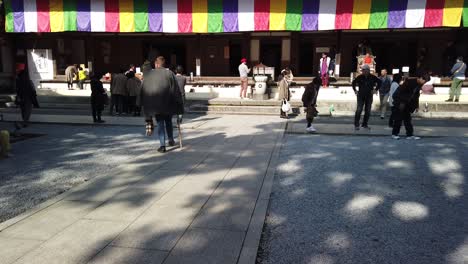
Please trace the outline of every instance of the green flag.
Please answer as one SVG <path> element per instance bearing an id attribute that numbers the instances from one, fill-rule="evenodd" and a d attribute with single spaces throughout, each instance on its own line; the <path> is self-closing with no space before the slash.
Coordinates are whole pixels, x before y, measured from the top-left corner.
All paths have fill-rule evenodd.
<path id="1" fill-rule="evenodd" d="M 64 18 L 64 31 L 77 31 L 77 14 L 76 9 L 77 11 L 77 5 L 76 0 L 63 0 Z"/>
<path id="2" fill-rule="evenodd" d="M 380 29 L 387 28 L 388 24 L 388 16 L 389 4 L 389 0 L 373 0 L 372 3 L 370 20 L 370 24 L 369 28 L 372 29 Z"/>
<path id="3" fill-rule="evenodd" d="M 219 32 L 223 32 L 223 5 L 222 0 L 208 0 L 208 32 L 213 33 Z"/>
<path id="4" fill-rule="evenodd" d="M 134 12 L 135 28 L 135 32 L 147 32 L 149 31 L 148 10 L 148 1 L 146 0 L 134 0 Z"/>
<path id="5" fill-rule="evenodd" d="M 463 16 L 463 27 L 468 27 L 468 0 L 466 0 L 464 1 Z"/>
<path id="6" fill-rule="evenodd" d="M 13 12 L 11 4 L 11 0 L 6 0 L 5 2 L 4 0 L 5 14 L 5 31 L 8 32 L 14 32 L 14 21 Z"/>
<path id="7" fill-rule="evenodd" d="M 286 30 L 299 31 L 303 30 L 302 29 L 302 18 L 303 4 L 303 0 L 288 0 L 287 2 L 286 15 Z"/>

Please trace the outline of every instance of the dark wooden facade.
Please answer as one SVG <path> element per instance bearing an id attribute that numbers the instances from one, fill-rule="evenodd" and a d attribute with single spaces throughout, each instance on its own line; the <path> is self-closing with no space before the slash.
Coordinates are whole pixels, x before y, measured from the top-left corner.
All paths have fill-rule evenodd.
<path id="1" fill-rule="evenodd" d="M 464 29 L 426 29 L 421 30 L 349 31 L 301 33 L 297 32 L 214 34 L 193 34 L 183 35 L 149 34 L 67 33 L 29 34 L 10 34 L 6 36 L 14 57 L 14 61 L 26 61 L 25 53 L 17 51 L 32 48 L 47 48 L 53 50 L 57 74 L 61 75 L 69 64 L 92 64 L 95 71 L 106 72 L 114 72 L 130 64 L 141 65 L 146 59 L 161 55 L 165 56 L 169 66 L 182 65 L 188 73 L 196 73 L 196 62 L 198 58 L 201 65 L 201 76 L 237 76 L 237 67 L 242 56 L 248 58 L 251 64 L 261 63 L 279 68 L 289 65 L 298 76 L 314 76 L 318 71 L 318 62 L 323 49 L 330 51 L 332 58 L 339 53 L 340 76 L 348 76 L 355 68 L 356 46 L 364 41 L 368 43 L 377 59 L 377 68 L 400 68 L 408 65 L 412 70 L 423 67 L 431 70 L 436 74 L 445 75 L 456 56 L 468 56 L 468 31 Z"/>

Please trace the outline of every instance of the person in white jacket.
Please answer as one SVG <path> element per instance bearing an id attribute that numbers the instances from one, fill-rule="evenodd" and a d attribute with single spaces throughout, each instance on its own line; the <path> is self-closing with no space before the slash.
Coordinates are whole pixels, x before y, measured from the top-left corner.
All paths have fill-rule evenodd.
<path id="1" fill-rule="evenodd" d="M 248 74 L 249 74 L 251 69 L 248 68 L 247 63 L 247 59 L 243 58 L 241 61 L 241 63 L 239 66 L 239 72 L 241 81 L 241 85 L 240 98 L 242 99 L 247 97 L 248 81 Z"/>

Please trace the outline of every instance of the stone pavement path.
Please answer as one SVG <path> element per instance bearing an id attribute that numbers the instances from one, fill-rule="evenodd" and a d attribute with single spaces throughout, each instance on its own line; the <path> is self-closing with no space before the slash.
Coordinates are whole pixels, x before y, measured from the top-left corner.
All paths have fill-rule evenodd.
<path id="1" fill-rule="evenodd" d="M 238 263 L 243 248 L 252 250 L 245 239 L 251 224 L 252 217 L 260 202 L 266 208 L 268 197 L 260 195 L 277 142 L 283 134 L 285 124 L 276 117 L 223 116 L 211 118 L 197 129 L 185 132 L 186 146 L 182 151 L 175 150 L 163 155 L 156 152 L 156 145 L 149 149 L 144 145 L 139 148 L 142 154 L 127 162 L 99 172 L 101 175 L 72 189 L 27 213 L 0 224 L 0 254 L 2 263 L 203 263 Z M 87 173 L 94 173 L 91 167 Z M 44 160 L 49 157 L 37 157 Z"/>

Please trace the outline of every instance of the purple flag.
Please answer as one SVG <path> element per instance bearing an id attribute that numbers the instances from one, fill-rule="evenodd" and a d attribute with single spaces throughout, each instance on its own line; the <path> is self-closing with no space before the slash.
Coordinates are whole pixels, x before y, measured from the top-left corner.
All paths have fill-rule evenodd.
<path id="1" fill-rule="evenodd" d="M 163 30 L 163 14 L 162 16 L 163 9 L 162 4 L 162 0 L 156 0 L 152 1 L 148 1 L 148 10 L 149 28 L 151 32 L 162 32 Z"/>
<path id="2" fill-rule="evenodd" d="M 308 1 L 304 0 L 303 3 L 302 26 L 302 30 L 307 31 L 318 30 L 318 21 L 320 4 L 320 0 L 310 0 Z"/>
<path id="3" fill-rule="evenodd" d="M 77 1 L 77 30 L 79 31 L 90 32 L 91 30 L 91 17 L 90 10 L 91 12 L 90 0 L 81 0 Z"/>
<path id="4" fill-rule="evenodd" d="M 236 0 L 224 0 L 223 3 L 223 16 L 224 32 L 237 32 L 239 27 L 238 26 L 238 1 Z"/>
<path id="5" fill-rule="evenodd" d="M 21 1 L 17 0 L 19 1 L 11 1 L 11 5 L 13 13 L 14 21 L 14 31 L 17 32 L 25 32 L 24 12 L 24 4 L 22 0 Z"/>
<path id="6" fill-rule="evenodd" d="M 389 3 L 388 25 L 388 28 L 405 28 L 406 14 L 408 4 L 408 0 L 390 0 Z"/>

